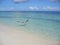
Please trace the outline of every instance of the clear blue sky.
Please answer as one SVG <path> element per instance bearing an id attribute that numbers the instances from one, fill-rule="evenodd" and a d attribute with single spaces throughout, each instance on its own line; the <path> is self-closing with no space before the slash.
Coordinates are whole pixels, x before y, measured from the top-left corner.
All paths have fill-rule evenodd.
<path id="1" fill-rule="evenodd" d="M 0 0 L 0 11 L 60 11 L 60 0 Z"/>

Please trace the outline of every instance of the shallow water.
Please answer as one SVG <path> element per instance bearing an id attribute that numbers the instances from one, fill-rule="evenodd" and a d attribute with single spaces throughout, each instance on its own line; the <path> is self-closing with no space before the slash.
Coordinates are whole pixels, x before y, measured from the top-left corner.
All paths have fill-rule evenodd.
<path id="1" fill-rule="evenodd" d="M 50 12 L 0 12 L 0 23 L 7 24 L 5 25 L 16 27 L 20 29 L 21 27 L 23 30 L 24 31 L 37 34 L 37 35 L 48 38 L 49 39 L 57 40 L 60 41 L 59 37 L 60 39 L 60 13 L 58 12 L 52 12 L 54 13 Z"/>

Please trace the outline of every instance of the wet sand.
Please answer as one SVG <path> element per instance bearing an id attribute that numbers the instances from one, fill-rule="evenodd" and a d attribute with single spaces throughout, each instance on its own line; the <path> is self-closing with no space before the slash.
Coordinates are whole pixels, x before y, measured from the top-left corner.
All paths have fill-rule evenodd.
<path id="1" fill-rule="evenodd" d="M 40 37 L 36 35 L 29 33 L 28 33 L 24 31 L 19 31 L 22 30 L 21 28 L 20 30 L 15 28 L 16 27 L 12 27 L 2 24 L 0 24 L 0 45 L 59 45 L 57 41 L 50 40 L 43 38 Z"/>

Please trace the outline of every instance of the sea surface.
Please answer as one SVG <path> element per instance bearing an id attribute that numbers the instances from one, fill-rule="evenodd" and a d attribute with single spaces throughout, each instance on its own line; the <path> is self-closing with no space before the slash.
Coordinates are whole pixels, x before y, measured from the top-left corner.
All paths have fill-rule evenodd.
<path id="1" fill-rule="evenodd" d="M 60 41 L 60 12 L 54 11 L 0 11 L 0 24 L 5 24 L 9 26 L 16 27 L 22 29 L 24 29 L 22 30 L 30 33 L 34 33 L 40 36 L 45 37 L 48 39 L 50 39 Z"/>

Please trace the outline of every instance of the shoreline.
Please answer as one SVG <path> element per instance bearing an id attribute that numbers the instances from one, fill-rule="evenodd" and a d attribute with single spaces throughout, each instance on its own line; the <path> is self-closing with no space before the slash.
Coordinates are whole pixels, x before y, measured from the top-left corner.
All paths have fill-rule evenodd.
<path id="1" fill-rule="evenodd" d="M 2 24 L 0 24 L 0 37 L 1 35 L 0 40 L 1 45 L 57 45 L 59 42 L 51 40 L 50 40 L 43 38 L 39 37 L 36 35 L 29 33 L 28 33 L 24 31 L 23 32 L 21 28 L 20 30 L 14 27 L 12 27 Z"/>

